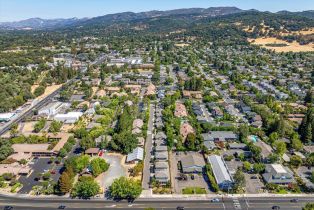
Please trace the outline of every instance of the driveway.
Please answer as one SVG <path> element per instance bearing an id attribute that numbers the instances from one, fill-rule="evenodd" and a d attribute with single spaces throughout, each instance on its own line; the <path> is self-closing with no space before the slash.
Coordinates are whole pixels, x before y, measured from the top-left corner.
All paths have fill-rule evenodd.
<path id="1" fill-rule="evenodd" d="M 260 180 L 260 176 L 257 174 L 249 174 L 245 173 L 246 188 L 246 192 L 249 194 L 257 194 L 261 192 L 264 186 L 263 182 Z M 257 177 L 257 179 L 254 178 Z"/>
<path id="2" fill-rule="evenodd" d="M 145 144 L 145 153 L 144 162 L 143 175 L 142 186 L 144 190 L 148 190 L 149 189 L 150 175 L 150 163 L 152 151 L 152 133 L 153 129 L 154 113 L 154 105 L 152 104 L 150 104 L 150 114 L 148 124 L 147 136 Z"/>
<path id="3" fill-rule="evenodd" d="M 103 157 L 110 165 L 109 169 L 104 174 L 102 182 L 102 186 L 106 189 L 107 188 L 113 183 L 114 179 L 118 178 L 122 176 L 127 176 L 127 169 L 123 167 L 123 166 L 121 163 L 123 156 L 121 155 L 116 155 L 110 154 L 109 156 L 107 152 L 106 154 L 103 155 Z"/>

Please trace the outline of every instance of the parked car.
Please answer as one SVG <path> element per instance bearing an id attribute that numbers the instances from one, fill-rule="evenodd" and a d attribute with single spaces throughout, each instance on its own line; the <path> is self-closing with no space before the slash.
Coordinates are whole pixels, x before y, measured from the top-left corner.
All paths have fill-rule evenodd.
<path id="1" fill-rule="evenodd" d="M 251 179 L 258 179 L 258 177 L 256 176 L 251 176 Z"/>
<path id="2" fill-rule="evenodd" d="M 295 198 L 296 199 L 293 199 L 290 201 L 295 203 L 299 201 L 299 199 Z"/>

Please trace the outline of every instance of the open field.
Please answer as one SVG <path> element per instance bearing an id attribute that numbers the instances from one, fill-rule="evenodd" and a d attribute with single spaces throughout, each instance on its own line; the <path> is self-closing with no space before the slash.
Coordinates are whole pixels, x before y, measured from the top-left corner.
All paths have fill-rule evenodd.
<path id="1" fill-rule="evenodd" d="M 248 39 L 248 41 L 252 44 L 260 45 L 261 46 L 267 49 L 275 50 L 277 52 L 288 52 L 290 51 L 295 52 L 299 52 L 314 51 L 314 44 L 302 45 L 301 45 L 295 41 L 291 43 L 287 42 L 286 41 L 271 37 L 267 37 L 267 38 Z M 272 46 L 266 46 L 266 44 L 286 44 L 287 46 L 276 47 Z"/>

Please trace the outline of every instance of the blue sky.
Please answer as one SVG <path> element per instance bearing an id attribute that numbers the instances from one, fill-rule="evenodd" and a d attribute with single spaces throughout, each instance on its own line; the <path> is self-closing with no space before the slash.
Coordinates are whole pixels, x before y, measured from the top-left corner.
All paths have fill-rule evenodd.
<path id="1" fill-rule="evenodd" d="M 21 20 L 34 17 L 38 17 L 48 19 L 56 18 L 85 17 L 93 17 L 113 13 L 129 11 L 135 12 L 153 10 L 164 10 L 195 7 L 204 7 L 202 8 L 221 6 L 235 6 L 244 9 L 257 9 L 263 11 L 275 11 L 286 10 L 293 11 L 314 10 L 314 0 L 0 0 L 0 22 Z"/>

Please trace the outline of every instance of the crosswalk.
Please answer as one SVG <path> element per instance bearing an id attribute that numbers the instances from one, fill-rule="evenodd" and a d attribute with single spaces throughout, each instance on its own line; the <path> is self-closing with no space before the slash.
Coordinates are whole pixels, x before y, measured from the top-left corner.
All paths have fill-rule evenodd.
<path id="1" fill-rule="evenodd" d="M 239 209 L 239 210 L 243 208 L 241 206 L 238 199 L 236 198 L 234 199 L 233 200 L 233 204 L 235 209 Z"/>

